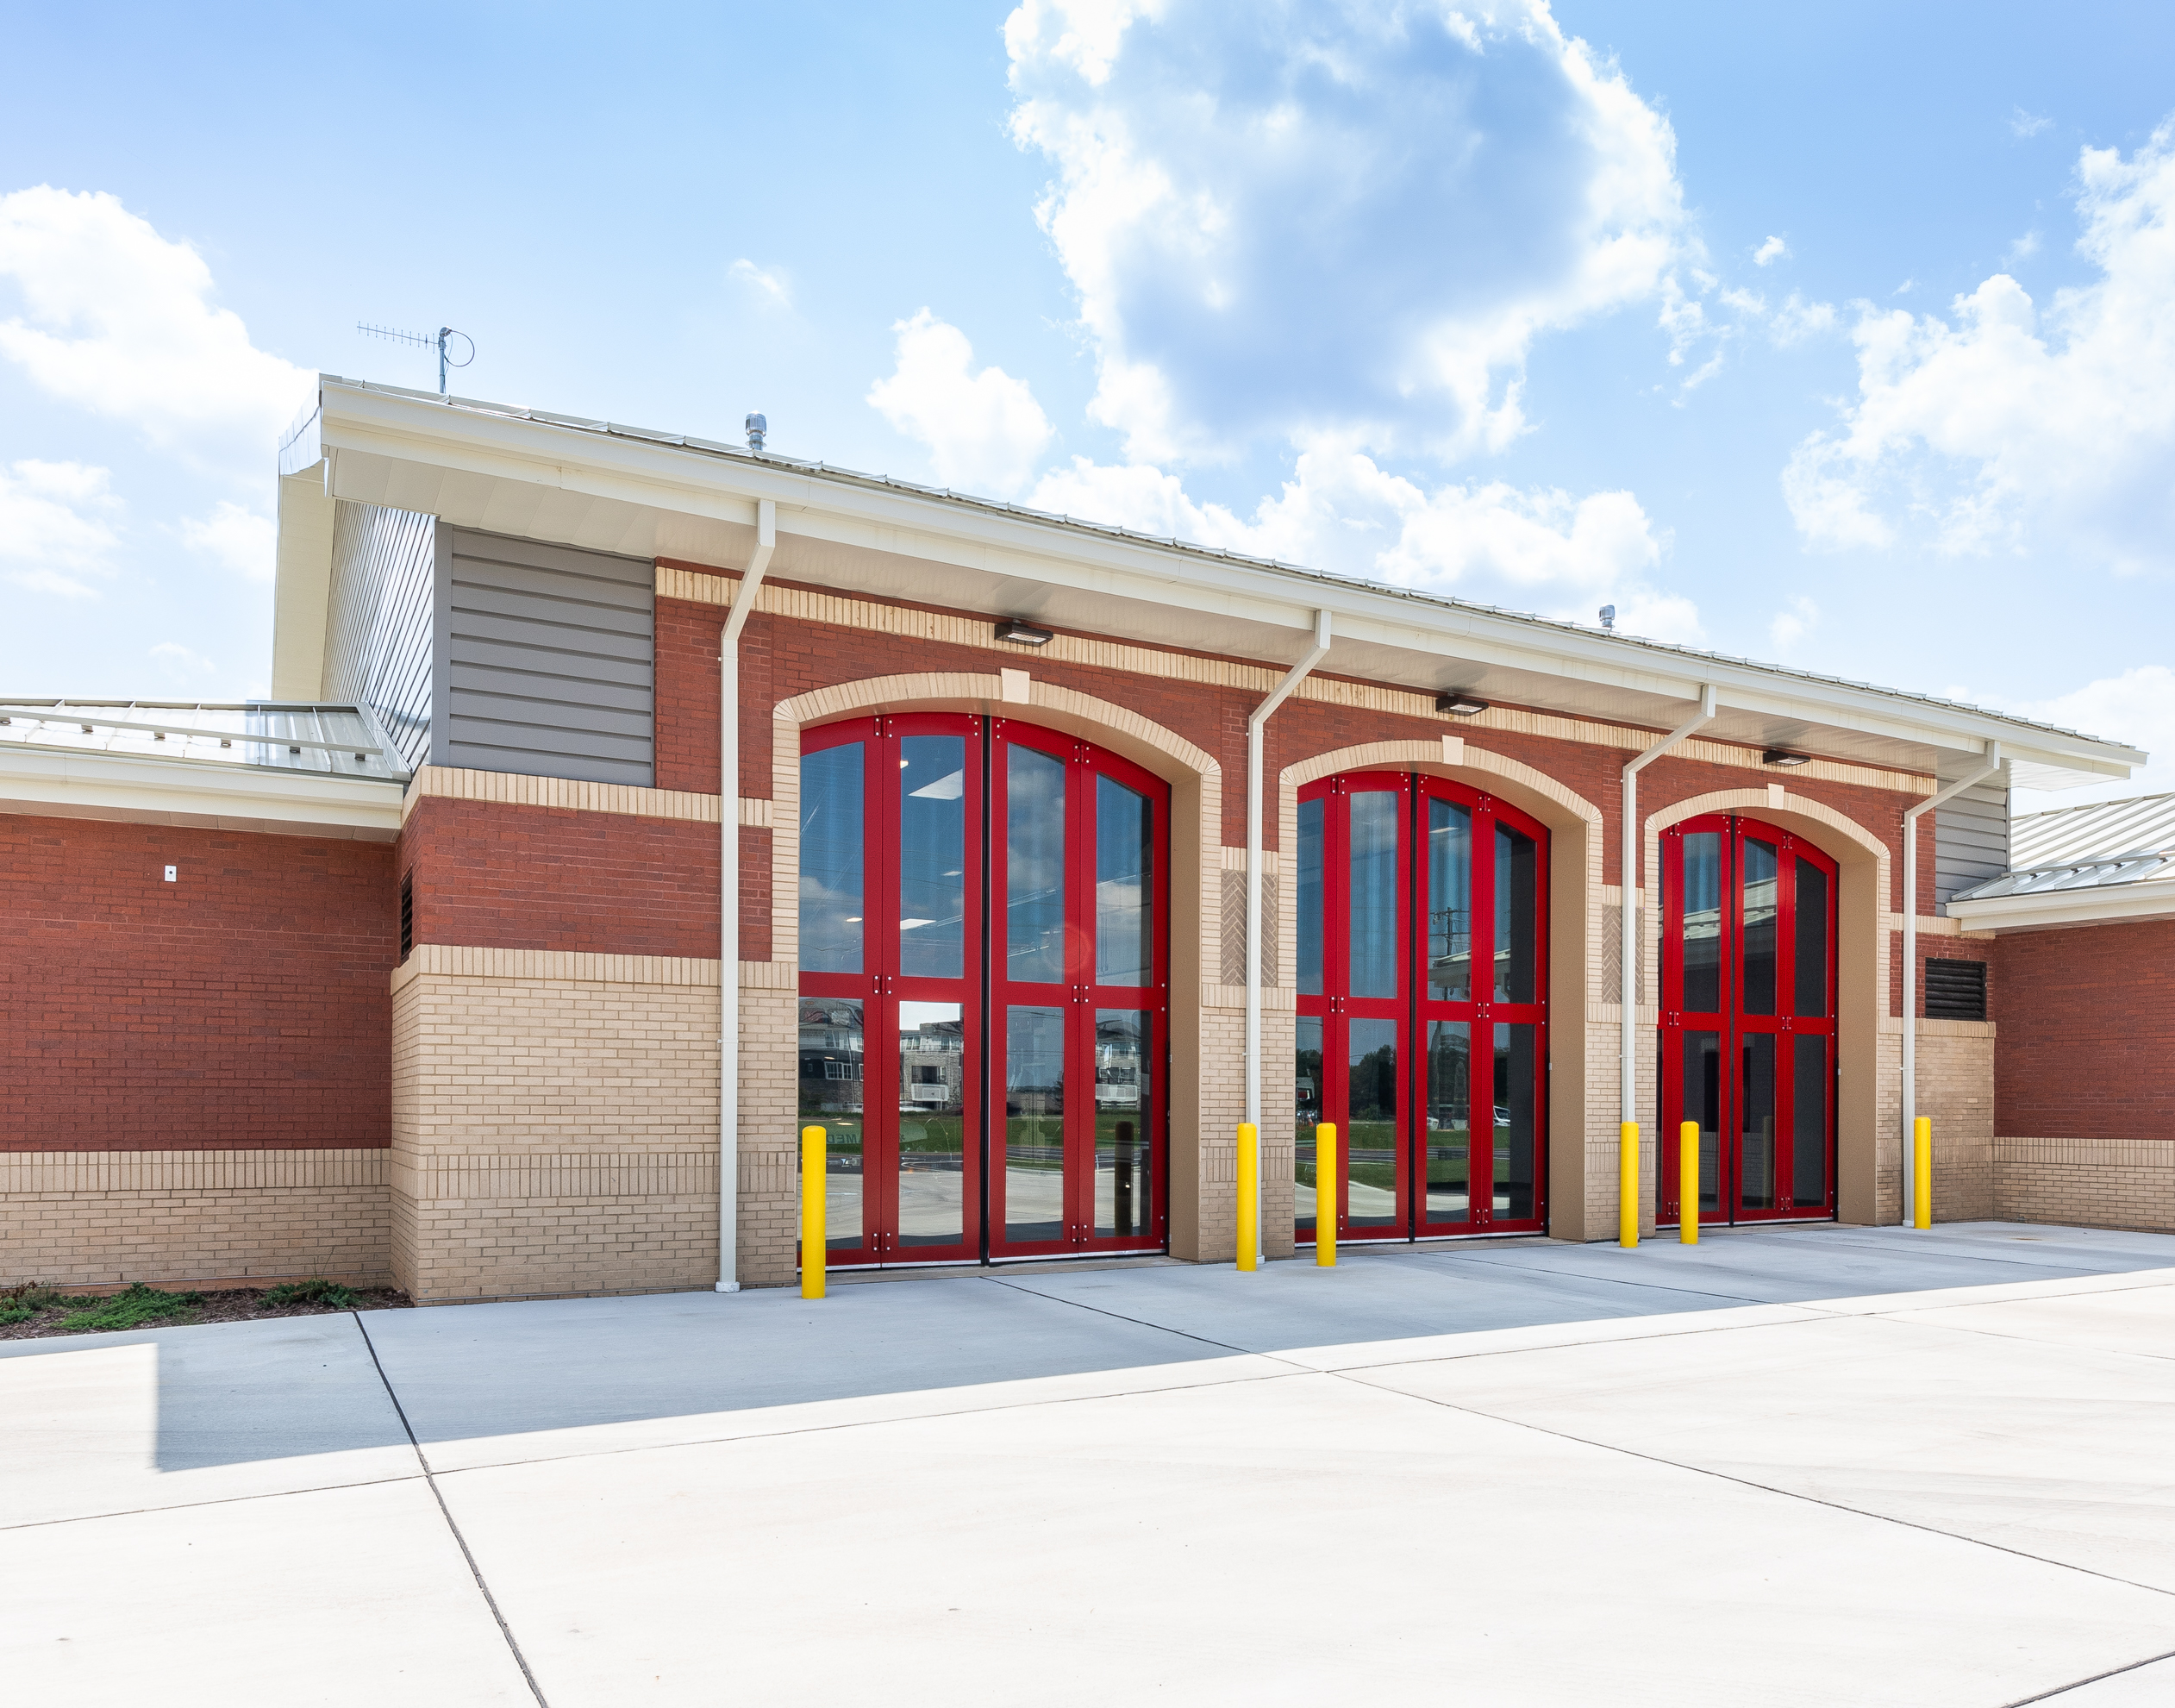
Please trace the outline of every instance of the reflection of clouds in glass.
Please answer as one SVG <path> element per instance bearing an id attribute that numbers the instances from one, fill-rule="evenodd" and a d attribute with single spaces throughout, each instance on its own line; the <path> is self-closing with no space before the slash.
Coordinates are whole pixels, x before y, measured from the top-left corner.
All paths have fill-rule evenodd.
<path id="1" fill-rule="evenodd" d="M 1031 749 L 1015 746 L 1009 750 L 1007 778 L 1007 955 L 1009 977 L 1021 980 L 1055 983 L 1065 977 L 1062 934 L 1065 826 L 1065 767 L 1059 760 Z"/>
<path id="2" fill-rule="evenodd" d="M 964 770 L 961 769 L 928 785 L 910 791 L 910 798 L 934 800 L 956 800 L 964 798 Z"/>

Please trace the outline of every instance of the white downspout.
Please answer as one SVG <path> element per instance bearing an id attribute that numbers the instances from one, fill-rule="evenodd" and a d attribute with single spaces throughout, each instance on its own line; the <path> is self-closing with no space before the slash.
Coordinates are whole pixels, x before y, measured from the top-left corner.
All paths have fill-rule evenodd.
<path id="1" fill-rule="evenodd" d="M 753 610 L 775 542 L 775 504 L 766 497 L 757 502 L 756 547 L 741 579 L 721 636 L 720 689 L 721 873 L 719 1167 L 719 1273 L 715 1290 L 722 1292 L 738 1292 L 737 1242 L 738 1102 L 740 1053 L 739 810 L 740 789 L 738 641 Z"/>
<path id="2" fill-rule="evenodd" d="M 1999 772 L 2003 765 L 1998 741 L 1990 741 L 1985 747 L 1986 766 L 1909 809 L 1904 812 L 1903 844 L 1903 875 L 1902 998 L 1903 1020 L 1901 1077 L 1901 1225 L 1913 1226 L 1915 1204 L 1913 1153 L 1915 1116 L 1916 888 L 1916 826 L 1919 816 Z"/>
<path id="3" fill-rule="evenodd" d="M 1639 823 L 1637 808 L 1637 773 L 1651 761 L 1663 755 L 1716 715 L 1716 689 L 1710 685 L 1702 685 L 1697 713 L 1626 764 L 1622 777 L 1622 842 L 1620 860 L 1621 938 L 1620 1123 L 1637 1120 L 1635 1084 L 1638 977 L 1638 955 L 1644 939 L 1639 923 Z"/>
<path id="4" fill-rule="evenodd" d="M 1253 1179 L 1255 1183 L 1256 1265 L 1264 1261 L 1266 1237 L 1260 1204 L 1261 1173 L 1259 1164 L 1261 1004 L 1261 905 L 1264 730 L 1267 719 L 1328 653 L 1331 638 L 1331 613 L 1324 609 L 1316 610 L 1313 647 L 1249 716 L 1247 723 L 1246 950 L 1247 979 L 1244 1042 L 1244 1119 L 1254 1130 Z"/>

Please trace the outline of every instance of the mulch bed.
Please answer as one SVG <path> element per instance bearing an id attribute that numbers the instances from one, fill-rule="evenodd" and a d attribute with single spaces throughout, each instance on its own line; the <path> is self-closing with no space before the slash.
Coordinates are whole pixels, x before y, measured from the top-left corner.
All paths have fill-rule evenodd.
<path id="1" fill-rule="evenodd" d="M 398 1289 L 351 1289 L 344 1299 L 294 1298 L 267 1304 L 267 1289 L 255 1288 L 203 1292 L 61 1297 L 49 1288 L 0 1289 L 0 1341 L 125 1331 L 135 1329 L 243 1321 L 413 1307 L 411 1297 Z M 119 1313 L 140 1319 L 129 1323 L 70 1323 L 69 1319 L 88 1314 L 107 1315 L 124 1301 L 134 1307 Z M 7 1321 L 28 1306 L 34 1313 L 20 1321 Z"/>

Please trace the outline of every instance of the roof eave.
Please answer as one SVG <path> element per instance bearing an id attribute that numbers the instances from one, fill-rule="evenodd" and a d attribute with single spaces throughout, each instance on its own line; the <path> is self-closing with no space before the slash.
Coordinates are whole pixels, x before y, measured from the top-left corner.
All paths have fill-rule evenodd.
<path id="1" fill-rule="evenodd" d="M 477 527 L 641 554 L 730 564 L 741 554 L 760 498 L 778 504 L 780 535 L 916 558 L 1104 602 L 1187 610 L 1231 630 L 1231 653 L 1277 660 L 1329 609 L 1348 673 L 1434 691 L 1480 666 L 1577 683 L 1624 702 L 1616 715 L 1629 723 L 1660 723 L 1711 682 L 1725 707 L 1746 716 L 1970 755 L 2001 741 L 2021 786 L 2051 789 L 2124 778 L 2147 757 L 2136 748 L 1957 705 L 1274 564 L 1270 564 L 853 474 L 747 455 L 723 447 L 326 379 L 316 430 L 332 464 L 327 487 L 342 497 L 342 460 L 352 459 L 353 493 Z"/>
<path id="2" fill-rule="evenodd" d="M 2152 918 L 2175 917 L 2175 879 L 2159 879 L 1984 898 L 1974 901 L 1952 899 L 1947 904 L 1948 914 L 1969 931 L 1999 933 L 2112 923 Z"/>
<path id="3" fill-rule="evenodd" d="M 80 750 L 10 746 L 0 749 L 0 810 L 41 816 L 76 817 L 387 841 L 397 836 L 405 785 L 401 781 Z"/>

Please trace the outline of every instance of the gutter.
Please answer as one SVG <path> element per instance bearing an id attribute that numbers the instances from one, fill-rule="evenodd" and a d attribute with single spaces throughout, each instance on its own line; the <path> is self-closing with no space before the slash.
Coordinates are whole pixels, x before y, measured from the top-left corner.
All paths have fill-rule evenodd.
<path id="1" fill-rule="evenodd" d="M 1709 683 L 1700 686 L 1697 712 L 1625 765 L 1622 779 L 1622 841 L 1620 861 L 1621 927 L 1620 1123 L 1636 1123 L 1635 1076 L 1639 951 L 1644 939 L 1639 923 L 1639 824 L 1637 805 L 1637 775 L 1647 765 L 1671 750 L 1716 716 L 1717 708 L 1716 686 Z M 1698 1210 L 1695 1204 L 1691 1211 L 1696 1223 Z M 1657 1148 L 1664 1137 L 1657 1132 Z"/>
<path id="2" fill-rule="evenodd" d="M 757 542 L 739 584 L 721 635 L 720 684 L 720 766 L 721 866 L 720 911 L 719 1272 L 716 1292 L 737 1292 L 738 1097 L 741 1038 L 739 894 L 740 705 L 737 648 L 741 632 L 754 609 L 775 543 L 775 504 L 766 497 L 757 505 Z"/>
<path id="3" fill-rule="evenodd" d="M 1918 817 L 2002 770 L 2003 763 L 1999 741 L 1989 741 L 1985 747 L 1986 765 L 1904 811 L 1903 832 L 1903 877 L 1902 996 L 1901 1133 L 1900 1157 L 1902 1226 L 1914 1225 L 1915 1172 L 1912 1165 L 1915 1118 L 1915 1077 L 1916 1023 L 1916 830 Z"/>
<path id="4" fill-rule="evenodd" d="M 1312 648 L 1247 717 L 1246 953 L 1247 972 L 1244 1045 L 1244 1119 L 1252 1132 L 1254 1192 L 1255 1267 L 1263 1261 L 1265 1236 L 1260 1205 L 1259 1130 L 1260 1121 L 1262 800 L 1266 722 L 1329 651 L 1333 621 L 1328 609 L 1316 611 Z"/>

